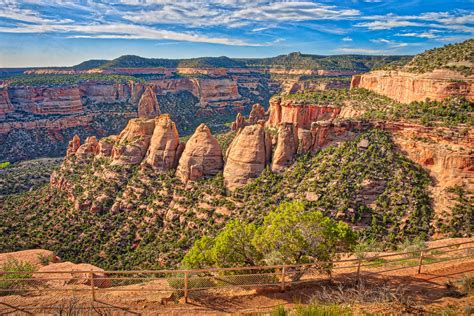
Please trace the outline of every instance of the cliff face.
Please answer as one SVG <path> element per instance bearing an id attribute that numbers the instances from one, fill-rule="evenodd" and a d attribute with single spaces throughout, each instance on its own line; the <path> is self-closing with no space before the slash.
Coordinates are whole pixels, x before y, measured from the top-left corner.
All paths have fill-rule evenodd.
<path id="1" fill-rule="evenodd" d="M 291 123 L 299 128 L 310 129 L 312 123 L 318 121 L 322 121 L 335 119 L 339 113 L 341 109 L 334 107 L 326 107 L 316 106 L 304 101 L 290 100 L 284 100 L 281 98 L 273 98 L 270 100 L 269 117 L 267 123 L 269 126 L 276 127 L 281 123 Z"/>
<path id="2" fill-rule="evenodd" d="M 8 90 L 0 88 L 0 119 L 4 118 L 6 114 L 12 112 L 13 110 L 12 103 L 11 105 L 10 99 L 8 94 Z"/>
<path id="3" fill-rule="evenodd" d="M 402 103 L 409 103 L 415 101 L 423 101 L 428 98 L 431 100 L 441 100 L 452 95 L 463 95 L 469 100 L 474 102 L 474 76 L 466 77 L 454 72 L 446 70 L 437 70 L 431 73 L 417 74 L 399 71 L 373 71 L 365 74 L 352 76 L 351 88 L 364 88 L 386 96 Z"/>

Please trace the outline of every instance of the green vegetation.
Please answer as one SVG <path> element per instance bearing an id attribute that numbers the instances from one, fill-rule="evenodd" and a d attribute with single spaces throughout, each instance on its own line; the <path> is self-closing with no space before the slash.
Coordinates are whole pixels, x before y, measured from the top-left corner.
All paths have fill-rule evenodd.
<path id="1" fill-rule="evenodd" d="M 294 309 L 288 310 L 281 306 L 274 309 L 271 314 L 273 316 L 287 316 L 291 315 L 300 316 L 349 316 L 353 315 L 352 309 L 348 306 L 336 304 L 329 304 L 314 303 L 307 305 L 302 305 L 298 306 Z"/>
<path id="2" fill-rule="evenodd" d="M 251 266 L 270 264 L 297 264 L 318 261 L 330 261 L 336 256 L 336 252 L 347 250 L 352 246 L 355 240 L 355 236 L 346 223 L 338 222 L 324 216 L 318 211 L 309 212 L 305 211 L 304 204 L 300 202 L 287 202 L 281 204 L 278 208 L 266 215 L 262 225 L 258 227 L 254 224 L 236 221 L 229 222 L 223 230 L 214 238 L 204 237 L 197 241 L 184 258 L 182 264 L 189 268 Z M 326 269 L 330 269 L 330 265 L 323 265 Z"/>
<path id="3" fill-rule="evenodd" d="M 19 193 L 32 189 L 36 189 L 48 183 L 52 171 L 59 166 L 62 160 L 61 158 L 43 158 L 35 160 L 18 162 L 9 166 L 7 169 L 2 170 L 0 166 L 0 196 Z"/>
<path id="4" fill-rule="evenodd" d="M 10 166 L 11 165 L 10 162 L 4 162 L 0 163 L 0 170 L 3 169 L 4 169 Z"/>
<path id="5" fill-rule="evenodd" d="M 474 58 L 474 39 L 470 39 L 461 43 L 449 44 L 439 48 L 428 50 L 421 54 L 415 56 L 411 62 L 407 64 L 406 68 L 411 72 L 420 73 L 430 72 L 436 69 L 444 69 L 442 68 L 453 70 L 468 76 L 474 74 L 473 68 Z"/>
<path id="6" fill-rule="evenodd" d="M 311 105 L 338 107 L 346 106 L 352 108 L 359 114 L 359 118 L 370 120 L 389 120 L 393 121 L 410 120 L 415 121 L 424 125 L 430 125 L 441 124 L 449 126 L 454 126 L 460 124 L 466 124 L 474 126 L 474 103 L 467 101 L 464 97 L 454 96 L 449 97 L 441 101 L 433 101 L 427 100 L 423 102 L 416 101 L 409 104 L 405 104 L 399 103 L 387 97 L 375 93 L 365 89 L 359 88 L 350 90 L 342 89 L 334 89 L 318 92 L 309 92 L 275 96 L 287 100 L 292 100 Z"/>
<path id="7" fill-rule="evenodd" d="M 402 60 L 406 60 L 409 56 L 374 56 L 352 55 L 342 55 L 328 56 L 312 55 L 297 53 L 290 53 L 290 54 L 267 58 L 229 58 L 224 56 L 218 57 L 204 57 L 188 59 L 173 59 L 147 58 L 131 55 L 125 55 L 110 61 L 96 60 L 86 61 L 72 68 L 82 70 L 96 68 L 106 69 L 121 68 L 150 68 L 155 67 L 176 68 L 180 67 L 187 68 L 214 68 L 255 67 L 260 68 L 265 67 L 291 69 L 315 69 L 330 70 L 353 71 L 367 71 L 375 67 L 379 67 L 386 64 Z"/>
<path id="8" fill-rule="evenodd" d="M 232 193 L 225 191 L 222 174 L 183 185 L 172 173 L 157 173 L 151 169 L 111 165 L 109 158 L 96 159 L 90 163 L 76 163 L 73 158 L 61 172 L 70 187 L 70 194 L 46 187 L 30 192 L 0 198 L 0 248 L 9 251 L 36 248 L 45 248 L 53 251 L 64 260 L 89 263 L 108 269 L 151 268 L 175 267 L 182 260 L 184 255 L 202 235 L 214 240 L 231 220 L 253 239 L 263 234 L 270 240 L 277 241 L 281 232 L 271 230 L 281 224 L 274 219 L 284 215 L 276 211 L 280 204 L 297 200 L 304 204 L 305 223 L 301 227 L 316 227 L 328 217 L 338 221 L 343 221 L 365 238 L 380 241 L 385 246 L 397 244 L 407 238 L 430 235 L 432 211 L 428 188 L 431 181 L 426 172 L 397 152 L 388 134 L 378 130 L 371 130 L 358 136 L 354 141 L 343 142 L 337 147 L 329 147 L 312 156 L 306 155 L 299 157 L 296 163 L 281 174 L 276 174 L 267 169 L 257 178 L 244 187 Z M 257 253 L 264 253 L 269 262 L 278 262 L 280 258 L 265 247 L 278 250 L 276 242 L 266 245 L 254 244 Z M 313 250 L 308 247 L 303 255 L 285 254 L 293 262 L 305 261 Z M 288 212 L 288 226 L 299 218 L 293 214 L 296 209 Z M 368 147 L 357 146 L 363 140 L 367 140 Z M 202 241 L 201 249 L 212 244 Z M 224 240 L 234 238 L 230 231 Z M 19 215 L 26 220 L 18 223 Z M 253 262 L 259 256 L 251 255 Z"/>
<path id="9" fill-rule="evenodd" d="M 467 190 L 465 186 L 461 186 L 457 185 L 449 188 L 446 191 L 454 205 L 451 207 L 449 212 L 445 211 L 437 220 L 437 225 L 441 232 L 450 234 L 453 237 L 471 236 L 474 231 L 474 192 Z"/>
<path id="10" fill-rule="evenodd" d="M 20 294 L 21 288 L 27 285 L 28 281 L 21 280 L 23 279 L 32 277 L 32 273 L 35 269 L 33 265 L 29 263 L 25 262 L 21 262 L 15 259 L 10 259 L 1 265 L 0 266 L 0 271 L 7 272 L 12 272 L 7 274 L 0 274 L 0 296 L 9 295 L 16 295 Z"/>
<path id="11" fill-rule="evenodd" d="M 135 77 L 122 75 L 110 74 L 31 74 L 29 75 L 22 75 L 14 76 L 5 79 L 8 81 L 10 86 L 74 86 L 89 81 L 95 81 L 103 83 L 128 83 L 129 81 L 144 82 L 144 80 Z"/>

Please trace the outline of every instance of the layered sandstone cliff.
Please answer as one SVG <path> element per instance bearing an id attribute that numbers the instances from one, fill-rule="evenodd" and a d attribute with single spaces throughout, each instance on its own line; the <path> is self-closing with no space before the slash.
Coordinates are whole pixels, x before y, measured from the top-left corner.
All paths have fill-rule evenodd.
<path id="1" fill-rule="evenodd" d="M 4 118 L 7 113 L 13 112 L 13 108 L 8 94 L 8 91 L 9 90 L 0 88 L 0 119 Z"/>
<path id="2" fill-rule="evenodd" d="M 160 108 L 157 100 L 156 95 L 152 87 L 148 86 L 142 95 L 139 101 L 138 106 L 138 115 L 139 117 L 148 118 L 153 118 L 159 115 L 160 115 Z"/>
<path id="3" fill-rule="evenodd" d="M 408 72 L 398 71 L 373 71 L 365 74 L 352 76 L 351 88 L 364 88 L 388 97 L 402 103 L 409 103 L 415 101 L 424 101 L 428 98 L 431 100 L 441 100 L 453 95 L 460 95 L 465 96 L 467 100 L 474 102 L 474 76 L 467 77 L 455 72 L 447 70 L 436 70 L 430 73 L 417 74 Z"/>
<path id="4" fill-rule="evenodd" d="M 341 111 L 341 109 L 337 107 L 324 106 L 314 105 L 307 101 L 303 100 L 286 99 L 279 97 L 275 97 L 270 100 L 269 117 L 267 123 L 268 126 L 276 127 L 281 123 L 291 123 L 299 128 L 310 129 L 313 122 L 329 120 L 335 119 Z"/>

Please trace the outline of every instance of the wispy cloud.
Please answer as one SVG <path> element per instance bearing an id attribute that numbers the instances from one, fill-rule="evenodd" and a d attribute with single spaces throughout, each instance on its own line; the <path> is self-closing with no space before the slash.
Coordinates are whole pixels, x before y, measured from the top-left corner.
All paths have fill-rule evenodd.
<path id="1" fill-rule="evenodd" d="M 352 38 L 348 37 L 344 37 L 343 39 L 342 37 L 342 41 L 348 42 L 352 42 L 354 40 Z"/>
<path id="2" fill-rule="evenodd" d="M 389 54 L 389 51 L 385 50 L 372 49 L 368 48 L 339 48 L 335 51 L 339 53 L 350 54 L 359 54 L 378 55 L 382 55 Z"/>

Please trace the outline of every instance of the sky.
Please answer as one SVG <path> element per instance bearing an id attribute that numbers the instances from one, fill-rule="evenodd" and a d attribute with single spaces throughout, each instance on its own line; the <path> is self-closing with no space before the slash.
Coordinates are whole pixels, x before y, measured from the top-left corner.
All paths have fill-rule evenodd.
<path id="1" fill-rule="evenodd" d="M 427 49 L 465 40 L 474 37 L 474 0 L 322 0 L 318 1 L 298 0 L 288 1 L 246 0 L 190 1 L 170 0 L 111 0 L 105 1 L 73 0 L 28 0 L 22 1 L 0 0 L 0 67 L 21 67 L 70 66 L 89 59 L 111 59 L 128 54 L 159 58 L 186 58 L 204 56 L 254 57 L 267 57 L 296 52 L 325 55 L 343 54 L 399 55 L 420 53 Z"/>

